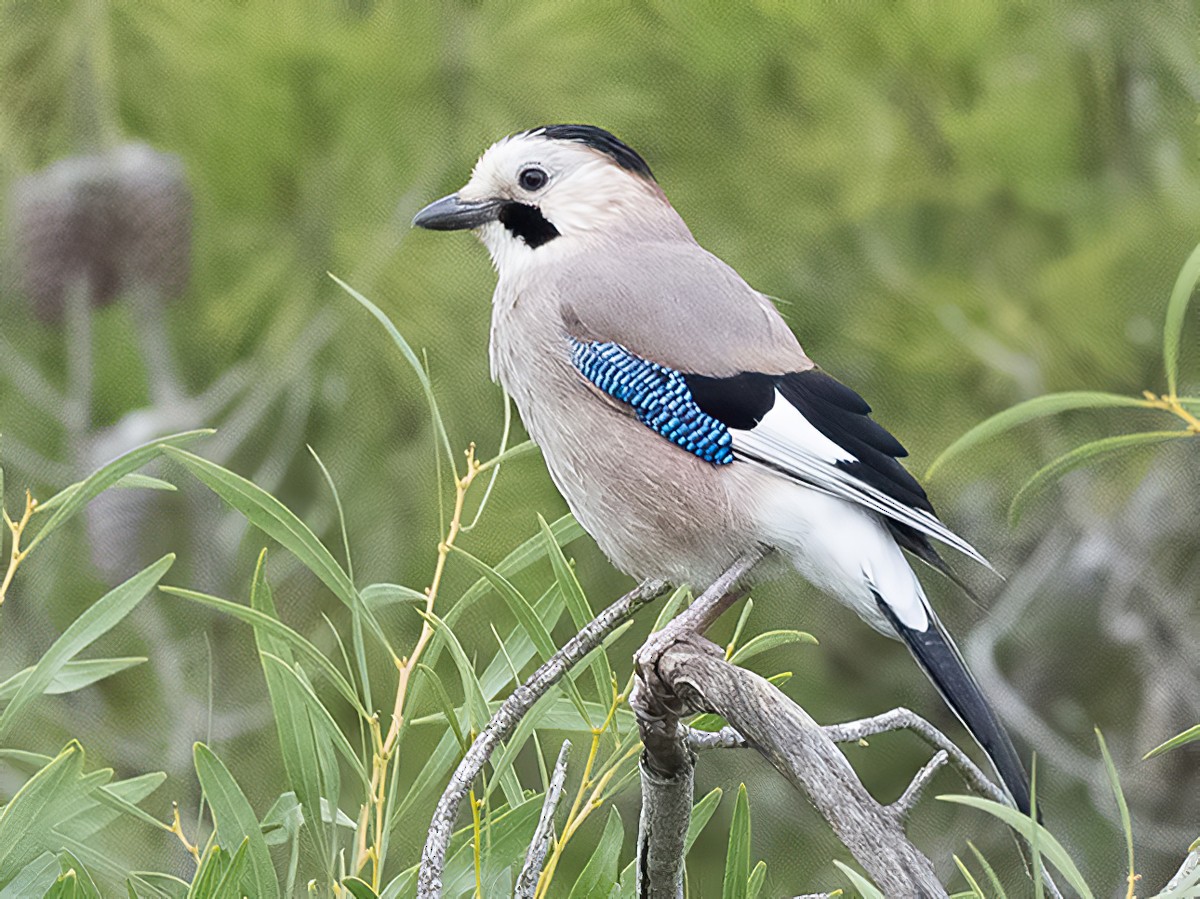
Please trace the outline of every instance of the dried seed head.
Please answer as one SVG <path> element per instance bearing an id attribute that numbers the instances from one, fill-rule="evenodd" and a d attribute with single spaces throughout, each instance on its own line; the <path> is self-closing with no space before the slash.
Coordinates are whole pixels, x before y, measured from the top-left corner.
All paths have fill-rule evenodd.
<path id="1" fill-rule="evenodd" d="M 191 198 L 179 158 L 139 144 L 128 144 L 102 154 L 68 158 L 18 180 L 13 187 L 12 224 L 22 280 L 40 320 L 61 321 L 70 289 L 86 290 L 89 304 L 100 307 L 116 300 L 122 292 L 143 285 L 165 299 L 178 295 L 185 286 L 189 267 L 191 216 Z"/>

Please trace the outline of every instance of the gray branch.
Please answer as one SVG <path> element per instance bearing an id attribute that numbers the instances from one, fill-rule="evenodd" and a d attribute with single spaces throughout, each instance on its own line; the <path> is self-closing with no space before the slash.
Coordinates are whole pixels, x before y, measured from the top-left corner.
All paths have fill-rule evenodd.
<path id="1" fill-rule="evenodd" d="M 902 823 L 906 820 L 939 769 L 948 762 L 949 756 L 946 750 L 940 749 L 918 772 L 900 797 L 889 807 Z"/>
<path id="2" fill-rule="evenodd" d="M 836 743 L 856 742 L 883 733 L 906 729 L 914 732 L 933 748 L 947 753 L 949 761 L 960 774 L 972 790 L 994 801 L 1004 804 L 1010 804 L 1002 790 L 957 746 L 944 734 L 925 719 L 908 709 L 902 707 L 868 718 L 824 727 L 824 732 L 829 739 Z"/>
<path id="3" fill-rule="evenodd" d="M 737 583 L 765 553 L 761 550 L 745 555 L 685 611 L 659 632 L 651 635 L 635 657 L 637 679 L 629 701 L 637 715 L 644 745 L 642 771 L 668 783 L 690 780 L 695 757 L 689 746 L 694 734 L 679 724 L 682 717 L 700 712 L 720 713 L 733 729 L 720 739 L 754 747 L 813 803 L 837 835 L 886 895 L 946 897 L 928 859 L 908 841 L 903 829 L 903 808 L 881 806 L 868 792 L 836 745 L 810 716 L 765 679 L 728 663 L 719 649 L 701 636 L 706 628 L 738 598 Z M 662 800 L 656 794 L 653 804 L 643 797 L 643 816 L 638 851 L 638 899 L 675 899 L 682 895 L 683 842 L 675 835 L 686 832 L 688 808 L 667 820 L 657 807 Z M 923 769 L 900 802 L 913 801 L 933 771 Z M 938 766 L 947 757 L 939 753 Z"/>
<path id="4" fill-rule="evenodd" d="M 523 866 L 517 879 L 514 891 L 514 899 L 533 899 L 554 830 L 554 818 L 562 796 L 566 774 L 568 753 L 572 743 L 568 740 L 564 740 L 548 785 L 540 817 Z"/>
<path id="5" fill-rule="evenodd" d="M 417 899 L 438 899 L 442 891 L 442 875 L 454 824 L 463 799 L 497 747 L 511 736 L 520 721 L 547 692 L 578 662 L 592 650 L 599 646 L 608 635 L 643 606 L 664 592 L 666 585 L 661 581 L 647 580 L 600 613 L 561 649 L 534 672 L 532 676 L 507 697 L 460 762 L 436 807 L 424 848 L 418 878 Z"/>

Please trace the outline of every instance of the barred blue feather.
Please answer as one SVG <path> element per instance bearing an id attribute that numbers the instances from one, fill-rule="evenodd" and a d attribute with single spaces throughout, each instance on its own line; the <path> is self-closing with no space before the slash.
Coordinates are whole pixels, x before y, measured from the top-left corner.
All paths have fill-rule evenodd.
<path id="1" fill-rule="evenodd" d="M 657 433 L 696 456 L 715 465 L 724 465 L 734 461 L 731 433 L 722 422 L 704 412 L 696 403 L 682 374 L 671 369 L 636 356 L 618 344 L 610 342 L 580 341 L 572 339 L 572 360 L 576 368 L 600 390 L 633 408 L 638 419 Z"/>

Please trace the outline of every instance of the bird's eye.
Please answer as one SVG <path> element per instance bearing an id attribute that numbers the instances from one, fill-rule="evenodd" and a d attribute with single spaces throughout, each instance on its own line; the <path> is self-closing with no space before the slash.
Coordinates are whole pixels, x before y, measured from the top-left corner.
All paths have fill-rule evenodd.
<path id="1" fill-rule="evenodd" d="M 535 166 L 531 166 L 524 169 L 519 173 L 518 180 L 521 187 L 525 190 L 533 192 L 542 189 L 550 178 L 545 171 Z"/>

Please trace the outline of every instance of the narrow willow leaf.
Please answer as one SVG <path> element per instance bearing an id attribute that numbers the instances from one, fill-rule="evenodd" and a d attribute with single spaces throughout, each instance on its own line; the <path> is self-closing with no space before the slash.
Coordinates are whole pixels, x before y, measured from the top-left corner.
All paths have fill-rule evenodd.
<path id="1" fill-rule="evenodd" d="M 352 637 L 359 677 L 366 706 L 374 708 L 363 635 L 363 623 L 361 609 L 366 603 L 359 593 L 359 600 L 352 608 Z M 352 585 L 355 579 L 345 514 L 336 484 L 326 466 L 311 445 L 307 448 L 320 469 L 332 496 L 338 517 L 347 574 Z"/>
<path id="2" fill-rule="evenodd" d="M 420 612 L 434 628 L 436 637 L 440 637 L 449 646 L 452 657 L 459 672 L 471 727 L 477 730 L 482 729 L 489 719 L 488 704 L 481 684 L 470 660 L 457 637 L 444 621 L 432 613 Z"/>
<path id="3" fill-rule="evenodd" d="M 148 489 L 171 492 L 177 491 L 176 485 L 162 479 L 138 473 L 132 473 L 124 476 L 114 484 L 114 488 L 127 489 Z"/>
<path id="4" fill-rule="evenodd" d="M 1169 394 L 1174 395 L 1177 390 L 1179 350 L 1188 305 L 1200 277 L 1200 246 L 1196 246 L 1180 271 L 1171 293 L 1165 319 L 1163 337 L 1163 355 Z"/>
<path id="5" fill-rule="evenodd" d="M 1044 827 L 1015 809 L 981 797 L 958 795 L 941 795 L 936 798 L 940 800 L 967 806 L 981 810 L 999 819 L 1032 843 L 1036 842 L 1039 852 L 1054 865 L 1072 887 L 1085 899 L 1093 899 L 1093 894 L 1074 863 L 1059 841 Z"/>
<path id="6" fill-rule="evenodd" d="M 455 460 L 427 371 L 421 361 L 389 317 L 371 301 L 332 273 L 328 273 L 330 278 L 366 309 L 381 323 L 416 375 L 422 387 L 447 464 L 454 470 Z"/>
<path id="7" fill-rule="evenodd" d="M 1119 812 L 1126 841 L 1129 884 L 1135 884 L 1135 864 L 1132 826 L 1130 812 L 1120 782 L 1116 768 L 1101 731 L 1097 726 L 1095 732 L 1098 740 L 1110 783 Z"/>
<path id="8" fill-rule="evenodd" d="M 588 899 L 607 896 L 610 890 L 617 884 L 619 855 L 624 835 L 624 830 L 620 816 L 616 809 L 611 806 L 604 830 L 596 847 L 570 891 L 567 899 Z"/>
<path id="9" fill-rule="evenodd" d="M 927 480 L 948 461 L 979 443 L 1033 420 L 1066 411 L 1084 409 L 1123 407 L 1146 407 L 1145 399 L 1101 392 L 1083 391 L 1074 391 L 1044 395 L 1017 404 L 989 418 L 967 431 L 942 452 L 931 464 L 924 475 Z"/>
<path id="10" fill-rule="evenodd" d="M 748 597 L 743 605 L 725 654 L 727 659 L 731 656 L 737 647 L 746 624 L 753 609 L 754 603 L 752 597 Z"/>
<path id="11" fill-rule="evenodd" d="M 301 660 L 315 666 L 365 720 L 371 717 L 362 705 L 356 693 L 347 680 L 328 658 L 309 641 L 297 632 L 280 621 L 252 608 L 217 597 L 182 588 L 172 587 L 160 587 L 162 592 L 212 607 L 283 640 L 298 654 Z"/>
<path id="12" fill-rule="evenodd" d="M 26 899 L 43 895 L 52 887 L 60 872 L 60 865 L 55 855 L 48 851 L 43 853 L 23 867 L 16 874 L 0 892 L 0 899 Z"/>
<path id="13" fill-rule="evenodd" d="M 48 695 L 55 695 L 73 692 L 132 667 L 147 661 L 146 657 L 121 657 L 89 660 L 68 661 L 56 674 L 42 692 Z M 0 702 L 8 701 L 15 695 L 34 670 L 33 665 L 15 674 L 0 684 Z"/>
<path id="14" fill-rule="evenodd" d="M 229 856 L 221 846 L 214 842 L 210 842 L 210 846 L 203 855 L 188 892 L 188 899 L 213 899 L 217 885 L 229 866 Z"/>
<path id="15" fill-rule="evenodd" d="M 174 876 L 155 872 L 148 872 L 134 871 L 129 874 L 129 881 L 139 885 L 142 891 L 138 896 L 148 894 L 167 899 L 187 899 L 189 884 Z"/>
<path id="16" fill-rule="evenodd" d="M 277 670 L 293 681 L 297 688 L 290 693 L 293 697 L 303 703 L 307 710 L 313 727 L 314 738 L 320 743 L 322 739 L 339 752 L 359 778 L 364 789 L 368 788 L 370 779 L 361 760 L 336 722 L 332 715 L 316 695 L 302 674 L 299 664 L 291 665 L 269 652 L 263 652 L 262 657 L 276 666 Z"/>
<path id="17" fill-rule="evenodd" d="M 424 719 L 410 721 L 410 726 L 424 723 L 431 718 L 438 719 L 448 723 L 459 745 L 461 751 L 464 755 L 470 746 L 462 730 L 457 710 L 449 696 L 436 672 L 421 662 L 417 668 L 425 677 L 429 679 L 434 688 L 435 694 L 442 709 L 440 716 L 429 716 Z"/>
<path id="18" fill-rule="evenodd" d="M 141 776 L 100 786 L 92 795 L 94 802 L 90 801 L 79 804 L 57 829 L 69 833 L 81 840 L 98 831 L 122 814 L 135 819 L 153 828 L 168 832 L 168 826 L 136 805 L 165 781 L 167 775 L 163 772 L 152 772 Z M 77 822 L 83 825 L 77 829 L 71 826 Z"/>
<path id="19" fill-rule="evenodd" d="M 59 861 L 65 875 L 69 873 L 75 875 L 75 883 L 72 893 L 73 899 L 101 899 L 101 894 L 87 869 L 80 860 L 67 851 L 63 851 L 60 855 Z"/>
<path id="20" fill-rule="evenodd" d="M 881 891 L 863 876 L 838 860 L 833 860 L 833 864 L 847 877 L 863 899 L 886 899 Z"/>
<path id="21" fill-rule="evenodd" d="M 958 855 L 953 855 L 952 858 L 971 891 L 965 894 L 973 899 L 987 899 L 976 879 Z"/>
<path id="22" fill-rule="evenodd" d="M 183 465 L 203 483 L 256 527 L 290 552 L 328 587 L 333 594 L 351 610 L 359 609 L 368 628 L 384 648 L 395 655 L 374 614 L 360 599 L 348 575 L 308 526 L 276 498 L 248 480 L 214 463 L 185 451 L 167 447 L 162 452 Z"/>
<path id="23" fill-rule="evenodd" d="M 534 611 L 527 599 L 503 575 L 466 551 L 454 547 L 457 555 L 467 561 L 468 565 L 484 576 L 505 602 L 509 609 L 533 642 L 543 662 L 549 660 L 557 651 L 557 647 L 548 629 Z M 572 678 L 564 678 L 562 683 L 582 716 L 586 727 L 593 726 L 587 715 L 583 700 Z"/>
<path id="24" fill-rule="evenodd" d="M 210 429 L 201 429 L 172 435 L 155 440 L 131 450 L 103 466 L 83 481 L 68 487 L 48 500 L 40 507 L 43 511 L 49 508 L 55 509 L 49 520 L 41 527 L 25 549 L 31 550 L 95 497 L 167 449 L 215 432 Z"/>
<path id="25" fill-rule="evenodd" d="M 758 861 L 755 866 L 747 882 L 747 899 L 757 899 L 765 882 L 765 879 L 767 867 L 765 861 Z"/>
<path id="26" fill-rule="evenodd" d="M 1044 488 L 1065 474 L 1103 455 L 1118 450 L 1192 436 L 1187 430 L 1127 434 L 1110 437 L 1085 444 L 1061 456 L 1038 471 L 1022 485 L 1013 499 L 1009 512 L 1010 522 L 1016 525 L 1032 499 L 1041 493 Z"/>
<path id="27" fill-rule="evenodd" d="M 20 788 L 0 813 L 0 882 L 8 881 L 45 851 L 61 848 L 60 837 L 54 833 L 53 827 L 65 818 L 98 787 L 111 780 L 112 769 L 104 769 L 87 774 L 83 774 L 84 754 L 78 743 L 73 742 L 37 772 Z"/>
<path id="28" fill-rule="evenodd" d="M 212 899 L 244 899 L 242 885 L 249 863 L 249 853 L 250 839 L 246 838 L 241 843 L 231 859 L 228 867 L 215 887 L 212 893 Z"/>
<path id="29" fill-rule="evenodd" d="M 364 588 L 359 592 L 363 602 L 374 609 L 382 606 L 405 602 L 416 602 L 424 604 L 427 600 L 427 596 L 420 591 L 401 585 L 389 583 L 375 583 Z"/>
<path id="30" fill-rule="evenodd" d="M 685 854 L 690 851 L 692 846 L 703 831 L 719 806 L 723 793 L 720 788 L 715 788 L 707 794 L 697 803 L 693 807 L 685 840 Z"/>
<path id="31" fill-rule="evenodd" d="M 1147 753 L 1143 756 L 1143 760 L 1147 760 L 1168 751 L 1189 743 L 1200 740 L 1200 724 L 1197 724 L 1164 742 Z"/>
<path id="32" fill-rule="evenodd" d="M 690 590 L 686 587 L 680 587 L 675 589 L 665 602 L 658 615 L 651 631 L 656 632 L 662 629 L 673 618 L 690 594 Z"/>
<path id="33" fill-rule="evenodd" d="M 770 649 L 796 643 L 801 643 L 817 645 L 817 640 L 811 634 L 797 630 L 773 630 L 756 635 L 735 651 L 730 659 L 733 664 L 739 664 Z"/>
<path id="34" fill-rule="evenodd" d="M 405 811 L 434 788 L 441 792 L 448 769 L 457 762 L 459 750 L 454 735 L 446 732 L 412 783 L 403 799 L 389 811 L 389 830 L 402 822 Z M 535 649 L 530 638 L 519 626 L 509 633 L 505 644 L 508 658 L 501 658 L 499 652 L 486 667 L 480 679 L 489 700 L 497 695 L 510 680 L 508 672 L 511 665 L 521 668 L 533 658 Z M 495 566 L 495 570 L 510 579 L 545 556 L 545 540 L 540 532 L 525 541 Z M 490 581 L 480 577 L 447 612 L 444 620 L 451 627 L 481 598 L 491 592 Z M 535 614 L 551 629 L 562 612 L 563 602 L 556 587 L 551 587 L 535 604 Z M 585 534 L 572 515 L 568 514 L 553 522 L 550 528 L 556 540 L 563 546 Z M 423 662 L 433 668 L 443 645 L 439 642 L 431 642 L 423 655 Z M 418 683 L 413 686 L 410 707 L 419 707 L 418 699 L 422 685 Z"/>
<path id="35" fill-rule="evenodd" d="M 42 656 L 20 686 L 0 717 L 0 736 L 6 734 L 20 713 L 32 699 L 44 692 L 70 660 L 115 626 L 136 607 L 174 562 L 174 555 L 167 555 L 112 590 L 89 607 L 73 622 Z"/>
<path id="36" fill-rule="evenodd" d="M 998 876 L 983 854 L 973 842 L 968 841 L 968 846 L 983 869 L 985 874 L 994 893 L 994 899 L 1007 899 L 1007 895 Z"/>
<path id="37" fill-rule="evenodd" d="M 746 887 L 750 872 L 751 832 L 750 812 L 747 793 L 745 785 L 741 784 L 738 790 L 731 823 L 724 874 L 722 899 L 746 899 Z"/>
<path id="38" fill-rule="evenodd" d="M 341 886 L 355 899 L 378 899 L 378 895 L 367 883 L 356 877 L 347 877 L 341 881 Z"/>
<path id="39" fill-rule="evenodd" d="M 195 768 L 205 799 L 212 811 L 217 839 L 228 845 L 240 845 L 246 840 L 247 870 L 245 880 L 251 896 L 264 897 L 278 897 L 278 886 L 268 847 L 259 826 L 258 818 L 228 769 L 206 745 L 198 742 L 194 747 Z"/>
<path id="40" fill-rule="evenodd" d="M 538 521 L 546 547 L 546 552 L 551 562 L 555 578 L 577 630 L 581 630 L 593 619 L 594 615 L 582 588 L 562 550 L 545 520 L 539 514 Z M 605 652 L 591 653 L 591 661 L 581 660 L 581 666 L 586 663 L 592 672 L 595 681 L 598 699 L 603 702 L 612 695 L 613 675 Z"/>

